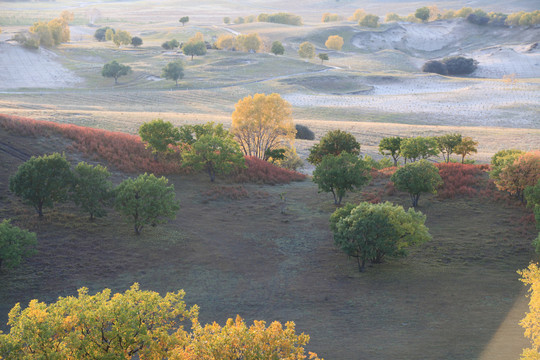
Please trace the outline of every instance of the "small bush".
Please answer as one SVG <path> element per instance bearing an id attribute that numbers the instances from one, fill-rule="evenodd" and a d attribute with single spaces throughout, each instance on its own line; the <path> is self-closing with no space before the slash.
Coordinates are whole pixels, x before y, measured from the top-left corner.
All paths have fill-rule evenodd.
<path id="1" fill-rule="evenodd" d="M 248 182 L 268 184 L 286 184 L 292 181 L 301 181 L 305 179 L 306 175 L 290 170 L 281 168 L 268 162 L 253 156 L 245 156 L 247 168 L 239 170 L 234 179 L 237 182 Z"/>
<path id="2" fill-rule="evenodd" d="M 306 126 L 298 124 L 295 125 L 296 130 L 296 134 L 295 138 L 297 139 L 308 140 L 313 140 L 315 139 L 315 135 L 313 131 L 311 130 Z"/>
<path id="3" fill-rule="evenodd" d="M 488 24 L 490 18 L 487 16 L 478 15 L 474 13 L 472 13 L 467 16 L 467 21 L 474 24 L 483 26 L 484 25 Z"/>
<path id="4" fill-rule="evenodd" d="M 459 56 L 454 56 L 452 57 L 445 58 L 442 60 L 431 60 L 425 63 L 422 68 L 422 71 L 425 72 L 437 73 L 443 75 L 460 75 L 469 74 L 475 71 L 479 62 L 471 58 L 467 58 Z"/>

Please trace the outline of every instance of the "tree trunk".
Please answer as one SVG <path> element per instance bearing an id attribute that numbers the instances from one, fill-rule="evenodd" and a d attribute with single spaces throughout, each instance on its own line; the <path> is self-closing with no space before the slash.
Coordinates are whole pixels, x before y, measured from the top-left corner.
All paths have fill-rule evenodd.
<path id="1" fill-rule="evenodd" d="M 141 231 L 142 227 L 140 227 L 135 224 L 134 227 L 134 228 L 136 235 L 140 235 L 140 229 Z"/>
<path id="2" fill-rule="evenodd" d="M 118 77 L 114 77 L 115 81 L 115 85 L 119 84 L 118 83 L 117 81 Z"/>
<path id="3" fill-rule="evenodd" d="M 413 194 L 415 195 L 411 195 L 413 206 L 415 209 L 418 205 L 418 201 L 419 201 L 420 194 Z"/>
<path id="4" fill-rule="evenodd" d="M 359 271 L 360 272 L 362 273 L 365 272 L 365 259 L 360 260 L 360 258 L 358 255 L 357 260 Z"/>
<path id="5" fill-rule="evenodd" d="M 461 163 L 464 164 L 464 160 L 465 156 L 465 155 L 462 156 L 462 160 Z"/>
<path id="6" fill-rule="evenodd" d="M 193 60 L 194 55 L 192 55 L 191 60 Z"/>
<path id="7" fill-rule="evenodd" d="M 336 193 L 335 193 L 333 188 L 332 187 L 331 191 L 333 195 L 334 199 L 334 204 L 337 205 L 339 204 L 337 198 Z"/>
<path id="8" fill-rule="evenodd" d="M 36 208 L 39 218 L 42 218 L 43 217 L 43 213 L 42 209 L 43 205 L 43 202 L 40 202 L 37 206 L 37 208 Z"/>
<path id="9" fill-rule="evenodd" d="M 393 157 L 394 161 L 394 167 L 397 167 L 398 165 L 398 158 L 397 157 Z"/>

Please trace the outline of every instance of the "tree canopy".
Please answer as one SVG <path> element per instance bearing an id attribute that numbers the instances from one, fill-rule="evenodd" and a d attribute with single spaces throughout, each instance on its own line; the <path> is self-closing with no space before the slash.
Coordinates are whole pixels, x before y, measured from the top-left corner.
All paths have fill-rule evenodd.
<path id="1" fill-rule="evenodd" d="M 143 40 L 139 37 L 135 36 L 136 37 L 132 37 L 131 41 L 131 45 L 133 45 L 135 47 L 141 46 L 143 44 Z"/>
<path id="2" fill-rule="evenodd" d="M 324 62 L 322 61 L 329 60 L 329 58 L 328 54 L 324 53 L 319 53 L 318 56 L 321 61 L 321 64 Z"/>
<path id="3" fill-rule="evenodd" d="M 25 257 L 33 256 L 36 252 L 35 247 L 37 242 L 35 233 L 20 229 L 20 228 L 11 224 L 10 220 L 4 219 L 0 224 L 0 269 L 4 266 L 8 268 L 12 268 L 18 266 Z"/>
<path id="4" fill-rule="evenodd" d="M 231 132 L 239 143 L 244 154 L 250 156 L 254 156 L 267 161 L 265 153 L 269 149 L 280 148 L 285 144 L 294 141 L 296 131 L 292 119 L 292 107 L 288 102 L 282 99 L 280 95 L 275 93 L 270 95 L 260 94 L 256 94 L 252 97 L 248 96 L 241 100 L 239 100 L 235 106 L 235 110 L 232 115 L 232 121 Z"/>
<path id="5" fill-rule="evenodd" d="M 327 155 L 323 157 L 321 162 L 317 166 L 313 173 L 313 180 L 318 186 L 320 192 L 331 192 L 334 198 L 334 204 L 339 205 L 343 197 L 347 191 L 351 191 L 358 190 L 371 181 L 371 177 L 370 173 L 371 167 L 363 160 L 356 155 L 343 152 L 338 155 Z"/>
<path id="6" fill-rule="evenodd" d="M 236 39 L 238 45 L 241 50 L 248 52 L 258 52 L 262 44 L 262 41 L 258 34 L 254 33 L 251 34 L 245 34 L 239 35 Z"/>
<path id="7" fill-rule="evenodd" d="M 428 20 L 430 16 L 430 9 L 427 7 L 420 7 L 422 8 L 418 8 L 415 13 L 415 17 L 419 19 L 424 22 Z"/>
<path id="8" fill-rule="evenodd" d="M 182 62 L 180 60 L 176 60 L 178 61 L 171 62 L 166 65 L 163 69 L 162 72 L 162 76 L 166 79 L 175 81 L 177 87 L 178 85 L 178 80 L 183 78 L 184 74 L 183 70 L 184 70 Z"/>
<path id="9" fill-rule="evenodd" d="M 413 207 L 417 207 L 420 195 L 423 193 L 435 193 L 438 186 L 442 185 L 442 180 L 439 174 L 438 168 L 434 165 L 425 160 L 421 160 L 413 163 L 407 164 L 400 168 L 392 175 L 391 179 L 394 183 L 396 189 L 409 193 L 411 198 Z"/>
<path id="10" fill-rule="evenodd" d="M 379 152 L 383 155 L 389 155 L 393 158 L 394 162 L 394 166 L 398 166 L 398 160 L 401 154 L 401 144 L 402 138 L 398 137 L 387 137 L 380 140 L 379 146 Z"/>
<path id="11" fill-rule="evenodd" d="M 333 35 L 328 37 L 327 41 L 325 42 L 325 46 L 329 49 L 340 51 L 343 47 L 344 41 L 342 37 L 338 35 Z"/>
<path id="12" fill-rule="evenodd" d="M 361 145 L 352 134 L 341 130 L 333 130 L 328 132 L 321 138 L 320 142 L 316 144 L 310 149 L 310 153 L 307 159 L 308 162 L 314 165 L 319 164 L 324 156 L 328 155 L 332 155 L 336 156 L 343 152 L 346 152 L 353 155 L 359 156 Z"/>
<path id="13" fill-rule="evenodd" d="M 184 27 L 185 23 L 189 22 L 189 16 L 184 16 L 180 18 L 179 20 L 180 24 L 181 22 Z"/>
<path id="14" fill-rule="evenodd" d="M 378 26 L 379 16 L 372 14 L 367 14 L 359 21 L 359 25 L 362 26 L 373 28 L 379 27 Z"/>
<path id="15" fill-rule="evenodd" d="M 127 221 L 133 224 L 135 232 L 138 236 L 145 225 L 155 225 L 166 222 L 166 218 L 174 219 L 176 213 L 179 209 L 178 203 L 175 199 L 174 185 L 168 185 L 168 181 L 165 177 L 157 178 L 152 174 L 145 173 L 134 179 L 130 178 L 125 180 L 116 187 L 115 192 L 115 209 L 125 216 Z"/>
<path id="16" fill-rule="evenodd" d="M 90 215 L 90 221 L 97 217 L 102 217 L 106 215 L 105 207 L 110 201 L 112 197 L 112 184 L 109 179 L 111 175 L 107 168 L 100 165 L 93 166 L 84 162 L 80 162 L 74 169 L 73 174 L 74 175 L 73 184 L 70 196 L 77 206 L 79 206 Z"/>
<path id="17" fill-rule="evenodd" d="M 118 48 L 122 45 L 130 45 L 132 42 L 132 38 L 130 34 L 126 31 L 120 30 L 118 30 L 113 36 L 112 40 Z"/>
<path id="18" fill-rule="evenodd" d="M 460 143 L 456 146 L 455 145 L 454 151 L 455 153 L 462 156 L 461 163 L 464 163 L 465 159 L 466 156 L 469 155 L 473 153 L 477 153 L 477 150 L 478 142 L 473 140 L 471 137 L 464 137 Z"/>
<path id="19" fill-rule="evenodd" d="M 401 140 L 400 151 L 401 154 L 405 160 L 405 164 L 408 160 L 413 162 L 419 159 L 426 159 L 432 156 L 435 156 L 439 154 L 437 140 L 433 137 L 415 137 L 411 138 L 404 138 Z"/>
<path id="20" fill-rule="evenodd" d="M 281 42 L 277 41 L 275 41 L 272 43 L 271 52 L 275 55 L 283 55 L 284 53 L 284 48 Z"/>
<path id="21" fill-rule="evenodd" d="M 182 47 L 182 49 L 183 53 L 188 56 L 191 56 L 191 61 L 195 55 L 198 56 L 202 56 L 206 54 L 207 52 L 206 44 L 202 41 L 191 41 L 187 43 Z"/>
<path id="22" fill-rule="evenodd" d="M 439 151 L 441 152 L 446 163 L 450 162 L 450 156 L 454 151 L 457 146 L 462 143 L 462 135 L 457 133 L 451 133 L 453 134 L 448 134 L 436 137 L 436 139 Z"/>
<path id="23" fill-rule="evenodd" d="M 73 176 L 68 162 L 64 156 L 57 153 L 49 155 L 45 155 L 38 157 L 32 157 L 27 161 L 20 165 L 16 173 L 9 178 L 9 190 L 14 193 L 25 201 L 33 206 L 40 217 L 43 217 L 43 208 L 52 208 L 55 202 L 62 202 L 66 200 L 68 195 L 68 190 L 72 182 Z"/>
<path id="24" fill-rule="evenodd" d="M 308 42 L 303 42 L 299 47 L 298 53 L 301 58 L 305 58 L 310 59 L 314 57 L 315 55 L 315 49 L 314 45 Z"/>
<path id="25" fill-rule="evenodd" d="M 126 65 L 120 64 L 115 60 L 112 61 L 104 65 L 102 71 L 102 76 L 107 77 L 111 77 L 115 79 L 115 84 L 118 84 L 118 78 L 122 76 L 130 74 L 132 72 L 131 67 Z"/>
<path id="26" fill-rule="evenodd" d="M 333 233 L 335 245 L 348 255 L 357 259 L 359 271 L 364 273 L 366 260 L 375 263 L 381 263 L 385 256 L 405 256 L 407 247 L 422 244 L 432 238 L 424 224 L 426 218 L 423 214 L 412 209 L 405 211 L 402 206 L 394 205 L 388 202 L 376 204 L 364 202 L 356 206 L 349 204 L 336 210 L 330 218 L 330 227 Z"/>

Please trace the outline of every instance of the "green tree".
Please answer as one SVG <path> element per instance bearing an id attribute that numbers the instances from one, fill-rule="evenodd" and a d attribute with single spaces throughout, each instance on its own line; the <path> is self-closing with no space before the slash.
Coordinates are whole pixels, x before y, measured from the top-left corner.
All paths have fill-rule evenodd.
<path id="1" fill-rule="evenodd" d="M 359 271 L 364 273 L 366 260 L 375 263 L 381 263 L 385 256 L 399 257 L 407 255 L 406 248 L 421 244 L 432 238 L 424 224 L 426 217 L 421 212 L 417 212 L 412 209 L 405 211 L 402 206 L 397 206 L 388 202 L 376 204 L 364 202 L 357 206 L 349 204 L 335 211 L 330 218 L 330 227 L 333 233 L 335 245 L 348 255 L 357 259 Z"/>
<path id="2" fill-rule="evenodd" d="M 417 207 L 420 195 L 423 193 L 436 193 L 436 189 L 443 183 L 437 167 L 425 160 L 420 160 L 420 161 L 404 165 L 404 166 L 400 168 L 392 175 L 391 179 L 394 183 L 395 189 L 409 193 L 411 198 L 413 207 Z"/>
<path id="3" fill-rule="evenodd" d="M 179 20 L 180 24 L 181 22 L 184 27 L 185 23 L 189 22 L 189 16 L 184 16 L 180 18 Z"/>
<path id="4" fill-rule="evenodd" d="M 415 17 L 419 19 L 424 22 L 428 20 L 430 16 L 430 9 L 427 7 L 420 7 L 422 8 L 418 8 L 415 13 Z"/>
<path id="5" fill-rule="evenodd" d="M 195 55 L 200 56 L 204 56 L 207 52 L 206 44 L 202 41 L 198 41 L 196 42 L 189 42 L 185 44 L 182 48 L 183 53 L 187 56 L 191 56 L 191 61 Z"/>
<path id="6" fill-rule="evenodd" d="M 323 61 L 328 60 L 329 60 L 328 54 L 324 53 L 319 53 L 318 56 L 320 60 L 321 58 L 321 66 L 323 63 Z"/>
<path id="7" fill-rule="evenodd" d="M 114 60 L 109 63 L 105 64 L 102 70 L 102 76 L 111 78 L 111 77 L 115 79 L 115 84 L 118 84 L 118 78 L 122 76 L 127 75 L 132 72 L 130 66 L 120 64 L 115 60 Z"/>
<path id="8" fill-rule="evenodd" d="M 314 57 L 315 55 L 315 49 L 314 45 L 308 42 L 303 42 L 299 47 L 298 53 L 301 58 L 310 59 Z"/>
<path id="9" fill-rule="evenodd" d="M 526 153 L 524 151 L 516 149 L 508 149 L 504 150 L 501 150 L 494 154 L 491 159 L 491 165 L 490 178 L 495 179 L 493 180 L 498 180 L 501 172 L 505 167 L 511 164 L 521 156 Z"/>
<path id="10" fill-rule="evenodd" d="M 141 46 L 143 44 L 143 40 L 139 37 L 135 36 L 136 37 L 132 37 L 131 41 L 131 45 L 133 45 L 135 47 Z"/>
<path id="11" fill-rule="evenodd" d="M 132 37 L 131 36 L 127 31 L 119 30 L 113 35 L 113 36 L 112 40 L 118 48 L 122 45 L 130 45 L 132 41 Z"/>
<path id="12" fill-rule="evenodd" d="M 231 20 L 230 17 L 225 17 L 224 16 L 223 21 L 225 24 L 230 24 Z"/>
<path id="13" fill-rule="evenodd" d="M 535 185 L 528 186 L 525 190 L 524 194 L 527 202 L 527 206 L 532 209 L 535 215 L 537 227 L 540 231 L 540 178 Z"/>
<path id="14" fill-rule="evenodd" d="M 272 43 L 271 52 L 275 55 L 283 55 L 284 53 L 284 48 L 281 42 L 277 41 L 275 41 Z"/>
<path id="15" fill-rule="evenodd" d="M 174 151 L 170 147 L 176 145 L 180 138 L 180 132 L 178 128 L 174 127 L 172 123 L 163 121 L 162 119 L 156 119 L 149 122 L 142 124 L 139 129 L 139 135 L 145 143 L 146 148 L 150 148 L 154 154 L 163 154 Z"/>
<path id="16" fill-rule="evenodd" d="M 436 139 L 439 151 L 443 154 L 443 159 L 447 164 L 450 160 L 450 156 L 454 151 L 456 147 L 462 142 L 462 135 L 457 133 L 451 133 L 453 134 L 448 134 L 436 137 Z"/>
<path id="17" fill-rule="evenodd" d="M 394 166 L 398 166 L 398 160 L 401 154 L 401 144 L 402 138 L 398 137 L 387 137 L 380 140 L 379 146 L 379 153 L 386 156 L 389 155 L 393 158 L 394 162 Z"/>
<path id="18" fill-rule="evenodd" d="M 109 179 L 111 175 L 107 168 L 100 165 L 93 166 L 84 162 L 80 162 L 75 168 L 73 172 L 74 177 L 71 195 L 72 200 L 85 211 L 89 213 L 91 222 L 96 217 L 102 217 L 106 215 L 106 211 L 104 207 L 108 204 L 112 197 L 112 189 L 113 185 Z"/>
<path id="19" fill-rule="evenodd" d="M 477 153 L 477 150 L 478 142 L 473 140 L 471 137 L 464 137 L 461 142 L 461 143 L 457 145 L 454 149 L 455 153 L 462 156 L 462 160 L 461 163 L 464 163 L 464 160 L 466 156 L 471 154 L 473 153 Z"/>
<path id="20" fill-rule="evenodd" d="M 432 156 L 438 155 L 438 145 L 436 139 L 432 137 L 416 137 L 412 138 L 405 138 L 401 140 L 400 150 L 401 154 L 405 160 L 405 164 L 409 160 L 413 162 L 419 159 L 426 159 Z"/>
<path id="21" fill-rule="evenodd" d="M 361 145 L 352 134 L 341 130 L 334 130 L 326 133 L 321 139 L 319 143 L 314 145 L 310 150 L 310 153 L 307 159 L 308 162 L 314 165 L 318 165 L 322 160 L 323 157 L 327 155 L 332 155 L 336 156 L 343 152 L 359 156 Z"/>
<path id="22" fill-rule="evenodd" d="M 204 135 L 215 136 L 223 138 L 230 136 L 230 133 L 225 129 L 224 129 L 222 124 L 217 124 L 216 126 L 213 122 L 209 122 L 201 125 L 185 125 L 179 128 L 179 142 L 186 145 L 192 145 L 199 139 Z"/>
<path id="23" fill-rule="evenodd" d="M 227 174 L 238 168 L 244 166 L 245 160 L 238 143 L 227 132 L 227 136 L 219 136 L 212 134 L 208 134 L 198 137 L 196 141 L 190 146 L 189 150 L 185 151 L 182 155 L 184 166 L 188 166 L 200 171 L 204 169 L 209 175 L 211 182 L 214 182 L 216 174 Z"/>
<path id="24" fill-rule="evenodd" d="M 0 224 L 0 270 L 4 264 L 8 268 L 12 268 L 17 266 L 22 262 L 23 258 L 30 257 L 36 253 L 35 247 L 37 242 L 35 233 L 20 229 L 20 228 L 11 224 L 9 220 L 3 220 Z"/>
<path id="25" fill-rule="evenodd" d="M 183 66 L 182 62 L 179 60 L 177 61 L 171 62 L 166 65 L 167 66 L 163 68 L 162 73 L 162 77 L 166 78 L 166 79 L 175 81 L 176 82 L 176 86 L 178 86 L 178 80 L 183 78 L 184 77 Z"/>
<path id="26" fill-rule="evenodd" d="M 94 38 L 98 41 L 101 42 L 106 41 L 106 33 L 108 30 L 112 30 L 113 35 L 115 30 L 107 26 L 106 27 L 102 27 L 96 30 L 94 34 Z"/>
<path id="27" fill-rule="evenodd" d="M 174 185 L 167 186 L 168 181 L 165 177 L 157 178 L 152 174 L 145 173 L 135 179 L 131 178 L 125 180 L 116 187 L 115 192 L 115 209 L 125 216 L 128 222 L 132 223 L 136 234 L 139 235 L 145 225 L 155 225 L 166 222 L 165 218 L 174 219 L 176 212 L 180 209 L 178 203 L 175 199 Z"/>
<path id="28" fill-rule="evenodd" d="M 33 206 L 40 217 L 43 217 L 43 208 L 52 208 L 55 202 L 64 202 L 67 198 L 67 192 L 72 181 L 72 174 L 69 163 L 64 156 L 57 153 L 49 155 L 45 155 L 38 157 L 32 157 L 27 161 L 19 166 L 17 171 L 9 180 L 9 190 L 14 193 L 25 201 Z"/>
<path id="29" fill-rule="evenodd" d="M 336 156 L 332 155 L 324 156 L 321 162 L 317 166 L 313 173 L 313 181 L 319 186 L 319 192 L 332 192 L 334 199 L 334 204 L 339 205 L 343 197 L 347 191 L 359 190 L 363 186 L 367 184 L 371 180 L 370 171 L 371 169 L 367 163 L 356 155 L 343 152 Z"/>
<path id="30" fill-rule="evenodd" d="M 367 14 L 359 21 L 359 25 L 361 26 L 373 28 L 377 28 L 378 26 L 379 16 L 371 14 Z"/>

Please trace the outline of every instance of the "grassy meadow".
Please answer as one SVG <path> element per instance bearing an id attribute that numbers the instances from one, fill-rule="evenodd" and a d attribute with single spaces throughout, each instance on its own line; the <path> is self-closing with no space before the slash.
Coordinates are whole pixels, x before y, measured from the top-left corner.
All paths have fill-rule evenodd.
<path id="1" fill-rule="evenodd" d="M 239 184 L 220 176 L 213 185 L 204 174 L 168 174 L 181 206 L 176 219 L 164 225 L 145 228 L 138 237 L 116 212 L 110 211 L 108 217 L 91 222 L 71 204 L 59 204 L 39 221 L 35 212 L 8 191 L 9 177 L 28 156 L 63 151 L 71 162 L 87 161 L 110 166 L 115 184 L 135 174 L 121 171 L 97 157 L 77 151 L 70 140 L 57 136 L 23 136 L 0 128 L 0 219 L 11 218 L 14 224 L 38 233 L 38 254 L 14 270 L 0 269 L 0 329 L 6 331 L 7 314 L 16 302 L 26 305 L 33 298 L 49 302 L 85 286 L 93 293 L 106 287 L 121 292 L 137 281 L 142 287 L 163 293 L 184 288 L 188 305 L 199 304 L 201 321 L 221 323 L 238 314 L 247 320 L 294 321 L 298 330 L 312 336 L 308 349 L 327 359 L 516 359 L 527 342 L 518 323 L 527 308 L 526 294 L 516 272 L 537 258 L 530 243 L 536 235 L 525 206 L 492 190 L 448 199 L 435 195 L 421 197 L 419 210 L 424 213 L 433 239 L 401 259 L 389 259 L 358 274 L 356 263 L 334 247 L 328 220 L 335 208 L 330 194 L 320 193 L 310 179 L 281 185 Z M 177 1 L 163 0 L 74 2 L 59 0 L 52 2 L 0 2 L 0 43 L 8 50 L 6 40 L 35 21 L 55 18 L 63 9 L 75 12 L 70 42 L 51 49 L 14 52 L 12 62 L 0 58 L 0 70 L 11 75 L 0 78 L 0 113 L 135 134 L 142 123 L 158 118 L 180 125 L 213 121 L 229 127 L 236 102 L 249 94 L 276 92 L 293 104 L 293 121 L 315 131 L 316 141 L 299 140 L 294 144 L 304 160 L 312 147 L 328 130 L 341 129 L 353 133 L 362 145 L 362 154 L 379 158 L 378 143 L 385 136 L 432 136 L 458 132 L 479 141 L 478 152 L 471 157 L 483 164 L 498 150 L 512 148 L 527 150 L 540 149 L 539 76 L 521 76 L 511 84 L 499 77 L 446 77 L 420 72 L 422 64 L 435 55 L 428 51 L 364 46 L 364 40 L 377 35 L 347 20 L 322 24 L 320 18 L 323 12 L 336 12 L 345 19 L 359 7 L 383 17 L 389 8 L 403 16 L 429 3 L 391 0 L 363 3 L 330 0 L 301 2 L 202 0 L 179 5 Z M 160 44 L 174 38 L 183 43 L 200 31 L 210 43 L 222 34 L 258 32 L 263 39 L 265 50 L 258 53 L 209 50 L 205 56 L 190 59 L 177 51 L 165 51 Z M 343 202 L 389 201 L 409 207 L 409 195 L 393 191 L 387 176 L 380 176 L 360 192 L 347 195 Z M 303 16 L 304 26 L 263 23 L 223 24 L 223 18 L 288 11 Z M 538 29 L 512 30 L 501 35 L 501 48 L 511 48 L 523 56 L 527 72 L 534 72 L 535 53 L 518 50 L 538 33 Z M 144 39 L 141 48 L 117 47 L 111 42 L 95 42 L 93 32 L 103 25 L 125 30 Z M 505 12 L 536 10 L 537 4 L 531 0 L 509 1 L 476 1 L 474 7 Z M 466 54 L 492 51 L 497 38 L 462 35 Z M 100 76 L 104 63 L 114 60 L 132 67 L 133 72 L 118 81 Z M 160 77 L 163 66 L 180 58 L 183 62 L 185 75 L 178 86 Z M 300 42 L 311 41 L 319 52 L 329 53 L 330 61 L 300 59 L 297 53 Z M 59 75 L 46 67 L 33 69 L 32 58 L 60 64 L 73 83 L 56 86 Z M 324 43 L 329 35 L 340 34 L 346 41 L 342 51 L 326 50 Z M 284 56 L 268 54 L 268 47 L 277 39 L 286 47 Z M 95 7 L 102 15 L 89 26 L 88 15 Z M 460 8 L 463 4 L 444 0 L 438 8 Z M 392 25 L 383 23 L 375 32 L 395 31 Z M 437 56 L 455 51 L 454 45 L 436 51 Z M 188 14 L 191 20 L 183 27 L 177 19 Z"/>

